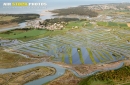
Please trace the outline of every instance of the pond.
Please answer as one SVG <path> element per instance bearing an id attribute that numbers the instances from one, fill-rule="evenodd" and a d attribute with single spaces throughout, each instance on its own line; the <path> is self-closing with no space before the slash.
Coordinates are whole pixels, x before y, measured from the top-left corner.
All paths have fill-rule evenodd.
<path id="1" fill-rule="evenodd" d="M 81 64 L 80 58 L 78 52 L 77 53 L 77 48 L 72 48 L 72 64 Z"/>
<path id="2" fill-rule="evenodd" d="M 89 56 L 89 54 L 87 50 L 85 49 L 87 48 L 81 48 L 82 56 L 84 60 L 84 63 L 87 64 L 92 64 L 92 62 Z"/>

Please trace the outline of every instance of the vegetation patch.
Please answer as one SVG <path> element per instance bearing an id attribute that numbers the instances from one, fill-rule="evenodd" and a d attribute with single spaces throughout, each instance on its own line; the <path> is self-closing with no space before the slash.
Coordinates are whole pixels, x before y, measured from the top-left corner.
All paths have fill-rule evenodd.
<path id="1" fill-rule="evenodd" d="M 40 17 L 40 15 L 38 14 L 0 14 L 0 19 L 1 17 L 0 21 L 0 25 L 2 25 L 12 23 L 18 23 L 25 22 L 27 20 L 35 19 Z"/>
<path id="2" fill-rule="evenodd" d="M 108 27 L 118 27 L 118 23 L 114 22 L 108 22 Z"/>
<path id="3" fill-rule="evenodd" d="M 65 9 L 57 9 L 50 12 L 54 13 L 58 13 L 54 16 L 70 15 L 71 15 L 71 14 L 84 16 L 85 15 L 91 17 L 97 17 L 98 15 L 98 13 L 94 11 L 90 10 L 86 7 L 86 8 L 82 6 L 78 6 L 80 7 L 73 7 Z"/>
<path id="4" fill-rule="evenodd" d="M 45 29 L 38 29 L 30 28 L 32 29 L 28 28 L 16 29 L 4 32 L 2 32 L 0 33 L 0 37 L 7 39 L 16 39 L 24 41 L 27 41 L 36 39 L 45 37 L 49 36 L 52 37 L 58 35 L 63 35 L 67 33 L 65 32 L 72 30 L 72 26 L 74 28 L 80 28 L 86 23 L 88 22 L 85 21 L 70 21 L 70 23 L 69 21 L 67 25 L 64 25 L 66 26 L 62 29 L 64 30 L 55 30 L 51 31 L 50 29 L 50 31 Z"/>
<path id="5" fill-rule="evenodd" d="M 97 74 L 84 79 L 80 81 L 79 85 L 119 85 L 117 84 L 124 85 L 128 85 L 129 84 L 130 72 L 130 66 L 125 66 L 117 70 L 112 70 L 110 71 L 97 73 Z"/>
<path id="6" fill-rule="evenodd" d="M 12 73 L 0 74 L 1 78 L 3 81 L 4 82 L 0 82 L 1 85 L 22 85 L 28 82 L 41 78 L 51 75 L 54 75 L 56 71 L 55 68 L 50 67 L 46 67 L 41 66 L 37 67 L 30 69 L 18 72 Z M 11 79 L 10 77 L 11 75 Z"/>
<path id="7" fill-rule="evenodd" d="M 97 25 L 100 26 L 107 26 L 107 22 L 97 22 Z"/>
<path id="8" fill-rule="evenodd" d="M 65 56 L 66 55 L 62 54 L 62 62 L 66 61 L 65 60 Z"/>
<path id="9" fill-rule="evenodd" d="M 16 54 L 6 52 L 2 49 L 0 47 L 0 68 L 7 68 L 19 66 L 21 65 L 20 62 L 28 62 L 33 61 L 31 59 L 23 57 L 23 56 Z"/>
<path id="10" fill-rule="evenodd" d="M 71 72 L 67 70 L 66 70 L 65 74 L 62 76 L 56 79 L 45 84 L 42 85 L 78 85 L 78 83 L 81 79 L 77 77 Z"/>
<path id="11" fill-rule="evenodd" d="M 67 52 L 69 56 L 70 65 L 71 63 L 72 65 L 72 48 L 68 48 Z"/>
<path id="12" fill-rule="evenodd" d="M 100 21 L 102 22 L 97 22 L 97 24 L 98 26 L 111 27 L 124 28 L 128 28 L 127 24 L 128 25 L 127 23 L 123 23 L 113 22 L 106 22 Z"/>
<path id="13" fill-rule="evenodd" d="M 46 30 L 40 30 L 36 29 L 35 31 L 35 29 L 25 30 L 26 29 L 21 30 L 15 29 L 17 30 L 14 30 L 3 32 L 0 34 L 1 37 L 7 39 L 14 39 L 25 40 L 29 40 L 27 39 L 31 40 L 30 39 L 43 34 L 47 32 Z"/>
<path id="14" fill-rule="evenodd" d="M 119 23 L 119 27 L 128 27 L 126 23 Z"/>
<path id="15" fill-rule="evenodd" d="M 95 65 L 96 63 L 96 62 L 93 56 L 92 52 L 90 48 L 87 48 L 87 50 L 89 54 L 90 58 Z"/>

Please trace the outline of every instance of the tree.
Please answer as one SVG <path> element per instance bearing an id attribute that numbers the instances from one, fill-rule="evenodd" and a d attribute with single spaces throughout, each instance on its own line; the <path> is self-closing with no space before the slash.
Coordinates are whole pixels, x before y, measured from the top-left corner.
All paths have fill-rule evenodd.
<path id="1" fill-rule="evenodd" d="M 27 36 L 24 36 L 24 38 L 27 38 Z"/>

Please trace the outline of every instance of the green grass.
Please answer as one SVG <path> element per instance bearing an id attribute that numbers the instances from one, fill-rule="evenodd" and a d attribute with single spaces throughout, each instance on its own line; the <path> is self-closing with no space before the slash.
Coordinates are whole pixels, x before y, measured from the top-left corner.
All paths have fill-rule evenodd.
<path id="1" fill-rule="evenodd" d="M 97 80 L 99 81 L 91 81 L 87 83 L 85 82 L 80 83 L 79 85 L 109 85 L 109 84 L 112 85 L 110 83 L 108 84 L 107 81 L 101 81 Z"/>
<path id="2" fill-rule="evenodd" d="M 97 24 L 98 26 L 111 27 L 124 28 L 128 28 L 127 23 L 123 23 L 115 22 L 104 22 L 100 21 L 102 22 L 97 22 Z"/>
<path id="3" fill-rule="evenodd" d="M 126 83 L 128 84 L 121 84 L 124 85 L 130 85 L 130 83 Z"/>
<path id="4" fill-rule="evenodd" d="M 97 22 L 97 25 L 100 26 L 107 26 L 107 22 Z"/>
<path id="5" fill-rule="evenodd" d="M 9 39 L 18 39 L 22 40 L 26 39 L 27 37 L 27 39 L 33 37 L 38 36 L 47 32 L 46 30 L 27 30 L 29 31 L 21 30 L 13 30 L 9 32 L 8 30 L 8 32 L 0 33 L 0 37 L 6 38 Z M 26 38 L 25 37 L 26 35 Z"/>
<path id="6" fill-rule="evenodd" d="M 66 61 L 65 60 L 65 55 L 63 53 L 62 58 L 62 62 Z"/>
<path id="7" fill-rule="evenodd" d="M 23 56 L 16 54 L 6 52 L 2 49 L 0 47 L 0 68 L 7 68 L 17 66 L 17 64 L 15 63 L 20 62 L 27 62 L 31 61 L 31 59 L 23 57 Z"/>
<path id="8" fill-rule="evenodd" d="M 0 16 L 0 21 L 9 21 L 16 18 L 18 17 L 6 16 Z"/>
<path id="9" fill-rule="evenodd" d="M 87 48 L 87 50 L 89 54 L 90 58 L 95 65 L 96 63 L 96 62 L 93 56 L 92 52 L 90 48 Z"/>
<path id="10" fill-rule="evenodd" d="M 109 83 L 108 81 L 93 81 L 93 83 L 92 81 L 90 85 L 108 85 L 112 82 Z"/>
<path id="11" fill-rule="evenodd" d="M 76 50 L 80 50 L 78 52 L 80 59 L 81 63 L 84 64 L 84 61 L 82 56 L 81 49 L 79 48 Z"/>
<path id="12" fill-rule="evenodd" d="M 72 64 L 72 48 L 68 48 L 67 51 L 69 58 L 70 64 Z"/>
<path id="13" fill-rule="evenodd" d="M 122 27 L 128 27 L 126 23 L 120 23 L 119 26 Z"/>
<path id="14" fill-rule="evenodd" d="M 111 81 L 105 81 L 95 80 L 91 80 L 91 76 L 89 81 L 89 78 L 88 80 L 86 79 L 81 80 L 79 84 L 77 85 L 113 85 L 115 84 Z M 93 76 L 92 77 L 93 79 Z"/>
<path id="15" fill-rule="evenodd" d="M 130 71 L 130 66 L 125 66 L 119 69 L 115 70 L 114 70 L 103 72 L 98 73 L 89 77 L 82 79 L 79 83 L 79 85 L 129 85 L 130 76 L 130 72 L 129 69 Z"/>
<path id="16" fill-rule="evenodd" d="M 37 36 L 41 34 L 43 34 L 48 31 L 44 30 L 29 30 L 29 31 L 21 33 L 16 35 L 8 36 L 7 38 L 15 39 L 24 38 L 25 35 L 28 39 L 28 37 L 33 37 Z"/>
<path id="17" fill-rule="evenodd" d="M 104 59 L 106 60 L 107 59 L 103 54 L 98 51 L 97 53 Z"/>
<path id="18" fill-rule="evenodd" d="M 68 23 L 66 27 L 67 28 L 71 28 L 75 26 L 78 26 L 79 28 L 83 27 L 83 26 L 86 22 L 86 25 L 88 25 L 90 24 L 86 21 L 72 21 Z"/>
<path id="19" fill-rule="evenodd" d="M 106 26 L 111 27 L 118 27 L 118 23 L 114 22 L 108 22 L 108 25 Z"/>
<path id="20" fill-rule="evenodd" d="M 7 39 L 16 39 L 24 41 L 28 41 L 31 40 L 45 37 L 49 36 L 53 36 L 63 34 L 61 35 L 65 34 L 66 30 L 67 31 L 69 30 L 67 29 L 63 30 L 58 30 L 54 31 L 42 30 L 33 30 L 23 31 L 19 31 L 15 30 L 10 32 L 11 33 L 3 32 L 5 33 L 0 33 L 0 37 Z"/>
<path id="21" fill-rule="evenodd" d="M 31 40 L 45 37 L 50 36 L 54 36 L 59 34 L 63 34 L 69 29 L 64 29 L 66 30 L 58 30 L 54 31 L 42 30 L 32 30 L 24 31 L 26 30 L 21 31 L 15 30 L 8 32 L 0 33 L 0 37 L 7 39 L 16 39 L 24 41 L 28 41 Z"/>
<path id="22" fill-rule="evenodd" d="M 80 29 L 84 24 L 85 23 L 89 24 L 88 23 L 87 21 L 72 21 L 74 22 L 69 22 L 65 27 L 63 30 L 57 30 L 53 31 L 43 30 L 34 29 L 26 31 L 27 30 L 13 30 L 0 33 L 0 37 L 7 39 L 16 39 L 24 41 L 27 41 L 36 39 L 45 37 L 50 36 L 50 37 L 53 36 L 51 37 L 58 35 L 63 35 L 67 33 L 65 32 L 72 30 L 73 25 L 74 26 L 78 26 Z"/>

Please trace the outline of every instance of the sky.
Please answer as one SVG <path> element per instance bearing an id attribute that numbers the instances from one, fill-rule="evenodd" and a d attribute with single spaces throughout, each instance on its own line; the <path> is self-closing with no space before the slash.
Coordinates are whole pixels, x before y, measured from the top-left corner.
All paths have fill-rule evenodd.
<path id="1" fill-rule="evenodd" d="M 69 0 L 0 0 L 1 1 L 54 1 L 52 2 L 57 1 L 71 1 Z M 93 1 L 130 1 L 128 0 L 90 0 Z M 91 1 L 89 0 L 70 0 L 73 1 Z"/>
<path id="2" fill-rule="evenodd" d="M 98 4 L 113 3 L 129 2 L 130 2 L 130 0 L 0 0 L 0 13 L 34 13 L 32 12 L 37 13 L 38 11 L 40 12 L 42 10 L 49 10 L 63 8 L 76 6 L 83 5 Z M 31 8 L 33 9 L 29 8 L 31 9 L 21 8 L 23 9 L 19 8 L 12 8 L 8 7 L 7 9 L 7 7 L 3 7 L 3 3 L 4 3 L 7 2 L 9 3 L 14 2 L 28 2 L 33 3 L 31 2 L 39 3 L 37 2 L 43 3 L 47 3 L 47 7 L 46 9 L 42 8 L 41 9 L 39 8 L 35 9 L 37 8 Z"/>

